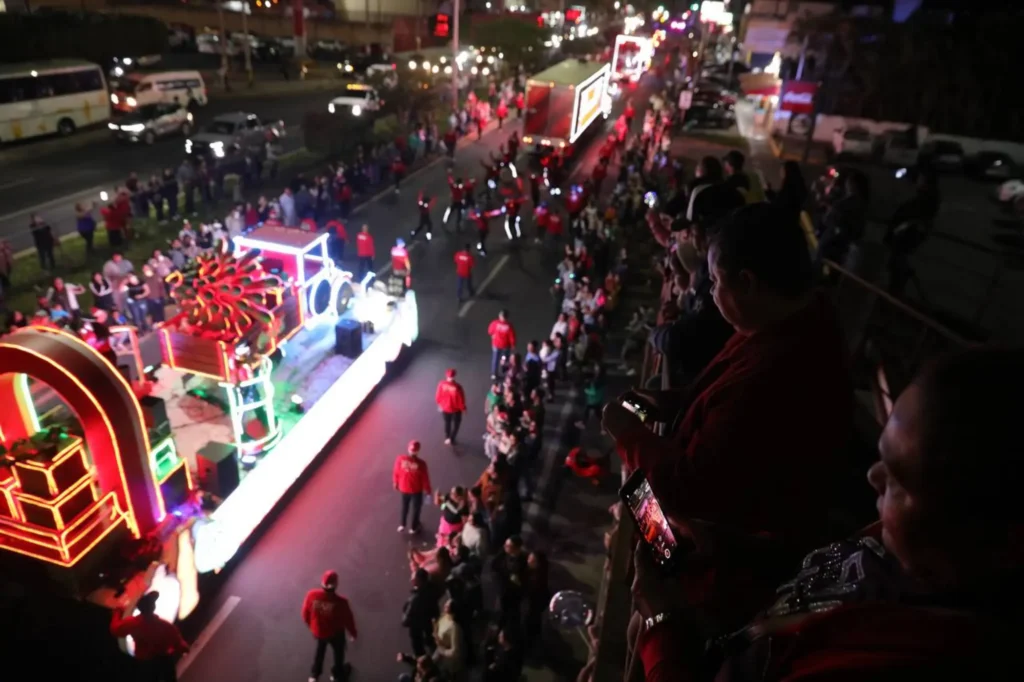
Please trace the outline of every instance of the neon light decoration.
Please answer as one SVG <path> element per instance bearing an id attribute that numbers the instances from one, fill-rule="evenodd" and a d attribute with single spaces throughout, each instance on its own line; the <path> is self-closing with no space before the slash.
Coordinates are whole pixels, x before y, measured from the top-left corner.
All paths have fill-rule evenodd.
<path id="1" fill-rule="evenodd" d="M 411 346 L 418 336 L 419 330 L 415 292 L 409 291 L 397 305 L 398 316 L 386 332 L 376 339 L 358 356 L 344 373 L 306 412 L 302 420 L 285 434 L 278 445 L 241 482 L 236 490 L 213 512 L 208 523 L 197 524 L 194 534 L 196 565 L 200 572 L 215 570 L 227 562 L 315 458 L 385 376 L 387 365 L 397 358 L 403 346 Z"/>
<path id="2" fill-rule="evenodd" d="M 602 68 L 591 76 L 576 88 L 573 107 L 572 124 L 569 142 L 571 145 L 583 134 L 598 115 L 608 116 L 611 110 L 611 100 L 609 94 L 610 65 L 605 64 Z"/>
<path id="3" fill-rule="evenodd" d="M 633 82 L 637 81 L 643 73 L 650 69 L 654 51 L 654 45 L 651 38 L 643 36 L 621 34 L 616 36 L 613 53 L 612 64 L 615 76 L 625 78 Z"/>
<path id="4" fill-rule="evenodd" d="M 182 272 L 175 272 L 167 278 L 172 287 L 171 295 L 181 311 L 169 325 L 201 337 L 231 344 L 246 342 L 259 353 L 273 353 L 276 338 L 273 329 L 276 319 L 266 303 L 278 295 L 283 285 L 280 278 L 266 274 L 258 258 L 259 251 L 253 250 L 239 257 L 227 250 L 227 242 L 221 241 L 219 250 L 201 254 Z"/>
<path id="5" fill-rule="evenodd" d="M 154 531 L 165 517 L 165 505 L 157 478 L 141 408 L 129 384 L 107 359 L 73 335 L 56 329 L 29 327 L 7 337 L 0 344 L 0 416 L 0 438 L 3 444 L 3 461 L 0 470 L 0 548 L 64 567 L 74 566 L 104 539 L 120 530 L 138 537 Z M 47 384 L 66 402 L 81 424 L 85 440 L 56 429 L 41 430 L 33 408 L 26 376 Z"/>

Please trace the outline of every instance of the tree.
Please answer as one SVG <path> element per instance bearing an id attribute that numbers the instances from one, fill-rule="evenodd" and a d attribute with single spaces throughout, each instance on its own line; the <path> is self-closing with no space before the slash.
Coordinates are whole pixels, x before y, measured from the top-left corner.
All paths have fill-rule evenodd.
<path id="1" fill-rule="evenodd" d="M 497 20 L 479 21 L 471 21 L 470 28 L 471 41 L 476 47 L 496 48 L 505 55 L 505 59 L 514 64 L 530 64 L 540 59 L 545 49 L 544 43 L 550 39 L 549 31 L 538 26 L 534 23 L 511 17 L 503 17 Z"/>
<path id="2" fill-rule="evenodd" d="M 1010 49 L 1024 28 L 1024 15 L 1018 10 L 958 14 L 955 24 L 933 14 L 918 11 L 906 22 L 897 24 L 887 20 L 831 14 L 798 20 L 789 38 L 802 46 L 803 80 L 818 80 L 821 84 L 817 106 L 824 113 L 924 125 L 937 132 L 995 139 L 1020 140 L 1024 137 L 1024 121 L 1011 80 L 1019 68 L 1016 53 Z"/>
<path id="3" fill-rule="evenodd" d="M 581 57 L 600 53 L 604 50 L 607 44 L 601 35 L 592 37 L 582 38 L 570 41 L 563 41 L 560 46 L 561 52 L 567 57 L 572 57 L 576 56 Z"/>

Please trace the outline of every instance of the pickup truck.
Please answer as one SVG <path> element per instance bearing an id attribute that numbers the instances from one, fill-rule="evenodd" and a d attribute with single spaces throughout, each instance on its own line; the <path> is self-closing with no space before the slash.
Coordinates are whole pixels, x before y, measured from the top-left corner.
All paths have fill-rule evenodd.
<path id="1" fill-rule="evenodd" d="M 222 159 L 233 154 L 246 154 L 258 158 L 264 158 L 266 142 L 274 138 L 284 136 L 284 123 L 264 124 L 255 114 L 243 112 L 221 114 L 208 123 L 196 134 L 188 138 L 185 143 L 185 151 L 187 155 L 198 156 L 209 156 L 215 159 Z"/>
<path id="2" fill-rule="evenodd" d="M 372 115 L 379 111 L 384 102 L 379 96 L 375 88 L 366 84 L 356 83 L 348 83 L 344 94 L 332 99 L 328 106 L 329 113 L 334 114 L 346 113 L 355 116 L 360 116 L 365 112 Z"/>

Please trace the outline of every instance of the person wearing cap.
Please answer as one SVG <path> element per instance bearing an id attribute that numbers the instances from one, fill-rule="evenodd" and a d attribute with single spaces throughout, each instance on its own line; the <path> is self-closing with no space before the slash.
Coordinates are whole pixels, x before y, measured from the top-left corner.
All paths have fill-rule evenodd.
<path id="1" fill-rule="evenodd" d="M 125 600 L 113 612 L 110 631 L 113 636 L 120 638 L 132 637 L 135 649 L 134 657 L 143 665 L 146 672 L 144 679 L 156 682 L 172 682 L 176 680 L 176 659 L 189 651 L 189 646 L 182 637 L 176 626 L 156 615 L 155 610 L 159 592 L 151 591 L 142 596 L 135 605 L 140 614 L 125 618 L 124 613 L 128 605 Z"/>
<path id="2" fill-rule="evenodd" d="M 464 389 L 456 380 L 456 369 L 447 369 L 446 378 L 439 382 L 435 395 L 435 401 L 443 417 L 445 433 L 445 444 L 450 445 L 455 442 L 461 423 L 462 415 L 466 410 L 466 403 Z"/>
<path id="3" fill-rule="evenodd" d="M 393 486 L 401 495 L 401 514 L 398 532 L 408 529 L 409 534 L 415 534 L 421 530 L 420 517 L 424 495 L 430 495 L 432 490 L 427 463 L 419 457 L 421 446 L 419 441 L 413 440 L 409 443 L 407 453 L 397 457 L 393 469 Z M 412 523 L 408 527 L 406 524 L 411 506 L 412 513 Z"/>
<path id="4" fill-rule="evenodd" d="M 316 682 L 322 672 L 326 650 L 329 644 L 333 652 L 334 662 L 331 672 L 331 682 L 343 679 L 349 674 L 350 666 L 345 662 L 346 640 L 346 633 L 354 642 L 358 635 L 353 613 L 348 600 L 344 597 L 337 594 L 338 576 L 334 570 L 326 570 L 322 577 L 321 587 L 312 589 L 305 596 L 301 612 L 303 620 L 317 641 L 309 682 Z"/>

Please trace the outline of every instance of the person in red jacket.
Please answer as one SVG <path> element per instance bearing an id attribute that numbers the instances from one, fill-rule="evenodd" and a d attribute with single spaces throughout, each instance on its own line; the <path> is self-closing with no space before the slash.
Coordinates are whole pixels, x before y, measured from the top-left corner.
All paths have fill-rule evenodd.
<path id="1" fill-rule="evenodd" d="M 442 223 L 446 225 L 454 212 L 456 223 L 456 229 L 461 230 L 463 215 L 465 207 L 464 199 L 465 193 L 465 184 L 461 178 L 454 178 L 450 172 L 447 179 L 451 196 L 450 203 L 443 216 Z"/>
<path id="2" fill-rule="evenodd" d="M 521 229 L 521 222 L 519 212 L 524 199 L 521 197 L 510 197 L 505 198 L 501 211 L 505 214 L 505 232 L 509 240 L 517 240 L 522 236 Z"/>
<path id="3" fill-rule="evenodd" d="M 454 257 L 457 279 L 457 297 L 460 304 L 463 300 L 463 290 L 468 288 L 469 296 L 475 295 L 472 279 L 472 271 L 475 264 L 475 260 L 472 254 L 471 245 L 466 243 L 463 249 L 456 253 Z"/>
<path id="4" fill-rule="evenodd" d="M 155 610 L 159 592 L 151 591 L 142 596 L 138 601 L 136 607 L 140 614 L 136 616 L 126 617 L 122 614 L 128 606 L 127 601 L 123 602 L 113 611 L 110 632 L 115 637 L 121 638 L 132 637 L 135 649 L 134 657 L 143 664 L 147 674 L 145 679 L 155 682 L 174 682 L 177 678 L 175 669 L 177 657 L 189 652 L 189 646 L 182 637 L 177 627 L 156 615 Z"/>
<path id="5" fill-rule="evenodd" d="M 627 103 L 623 112 L 626 120 L 627 128 L 631 128 L 633 120 L 635 116 L 635 110 L 633 106 L 631 101 L 627 102 Z"/>
<path id="6" fill-rule="evenodd" d="M 541 243 L 548 231 L 551 212 L 548 209 L 546 202 L 542 202 L 537 204 L 534 210 L 534 222 L 536 229 L 535 243 Z"/>
<path id="7" fill-rule="evenodd" d="M 457 146 L 457 132 L 455 128 L 451 128 L 443 135 L 443 140 L 450 163 L 453 163 L 455 153 Z"/>
<path id="8" fill-rule="evenodd" d="M 432 240 L 432 220 L 431 213 L 434 203 L 434 199 L 421 190 L 417 198 L 417 206 L 419 213 L 419 219 L 416 228 L 411 231 L 410 238 L 414 238 L 426 227 L 426 239 L 428 242 Z"/>
<path id="9" fill-rule="evenodd" d="M 414 440 L 409 442 L 407 454 L 397 456 L 393 469 L 393 486 L 401 495 L 401 514 L 398 532 L 408 529 L 409 534 L 415 534 L 421 530 L 420 515 L 424 496 L 429 496 L 432 490 L 427 463 L 418 456 L 422 446 L 419 441 Z M 410 508 L 412 512 L 411 526 L 407 524 Z"/>
<path id="10" fill-rule="evenodd" d="M 104 227 L 107 233 L 108 241 L 111 247 L 115 248 L 123 244 L 125 231 L 127 227 L 127 217 L 122 210 L 120 210 L 116 204 L 112 203 L 102 208 L 100 212 L 104 223 Z"/>
<path id="11" fill-rule="evenodd" d="M 391 165 L 391 170 L 394 183 L 394 192 L 396 195 L 400 193 L 400 184 L 406 173 L 406 166 L 400 156 L 396 156 Z"/>
<path id="12" fill-rule="evenodd" d="M 492 378 L 497 377 L 499 367 L 514 350 L 516 343 L 516 336 L 514 328 L 508 319 L 508 312 L 504 309 L 499 311 L 498 317 L 489 324 L 488 331 L 492 344 L 492 353 L 491 374 Z"/>
<path id="13" fill-rule="evenodd" d="M 368 224 L 363 224 L 359 233 L 356 238 L 356 246 L 358 262 L 358 278 L 361 283 L 368 273 L 373 272 L 373 264 L 375 256 L 375 246 L 373 237 L 370 233 Z"/>
<path id="14" fill-rule="evenodd" d="M 345 225 L 339 220 L 330 220 L 325 224 L 325 229 L 329 236 L 327 246 L 328 254 L 334 261 L 336 265 L 340 266 L 344 258 L 348 237 Z"/>
<path id="15" fill-rule="evenodd" d="M 390 281 L 389 292 L 395 296 L 404 296 L 406 292 L 411 286 L 411 261 L 408 250 L 403 239 L 398 238 L 390 253 L 392 269 Z"/>
<path id="16" fill-rule="evenodd" d="M 435 391 L 435 401 L 443 417 L 445 433 L 445 444 L 450 445 L 455 443 L 461 423 L 462 415 L 466 410 L 466 401 L 463 387 L 456 380 L 456 369 L 448 369 L 444 380 L 440 381 Z"/>
<path id="17" fill-rule="evenodd" d="M 496 109 L 496 116 L 498 120 L 498 125 L 499 129 L 502 128 L 503 122 L 508 116 L 508 108 L 506 102 L 502 99 L 501 99 Z"/>
<path id="18" fill-rule="evenodd" d="M 551 210 L 548 215 L 547 220 L 547 231 L 556 241 L 562 237 L 564 230 L 564 221 L 558 210 Z"/>
<path id="19" fill-rule="evenodd" d="M 482 256 L 486 256 L 486 241 L 489 230 L 489 220 L 494 217 L 501 214 L 500 208 L 489 211 L 480 211 L 474 207 L 469 209 L 467 216 L 476 227 L 478 234 L 477 251 Z"/>
<path id="20" fill-rule="evenodd" d="M 523 92 L 517 92 L 515 99 L 515 107 L 517 111 L 517 118 L 522 118 L 523 111 L 525 107 L 525 100 Z"/>
<path id="21" fill-rule="evenodd" d="M 799 562 L 796 575 L 745 615 L 746 626 L 719 640 L 710 652 L 691 597 L 678 578 L 659 576 L 646 547 L 640 546 L 634 556 L 636 574 L 632 591 L 638 615 L 632 626 L 647 682 L 713 679 L 719 682 L 816 682 L 942 680 L 1019 680 L 1018 649 L 1024 568 L 1024 513 L 1018 499 L 1024 476 L 1019 444 L 1019 408 L 1005 400 L 1024 379 L 1024 352 L 978 347 L 936 359 L 898 396 L 878 443 L 879 460 L 870 467 L 867 478 L 877 495 L 878 521 L 859 535 L 818 548 Z"/>
<path id="22" fill-rule="evenodd" d="M 349 676 L 351 666 L 345 662 L 346 646 L 346 633 L 354 642 L 358 635 L 354 616 L 348 600 L 344 597 L 337 594 L 338 576 L 334 570 L 327 570 L 323 575 L 320 588 L 314 588 L 307 593 L 304 599 L 301 613 L 303 621 L 310 630 L 316 641 L 316 647 L 309 682 L 316 682 L 321 674 L 327 647 L 331 647 L 334 658 L 330 680 L 339 682 Z"/>

